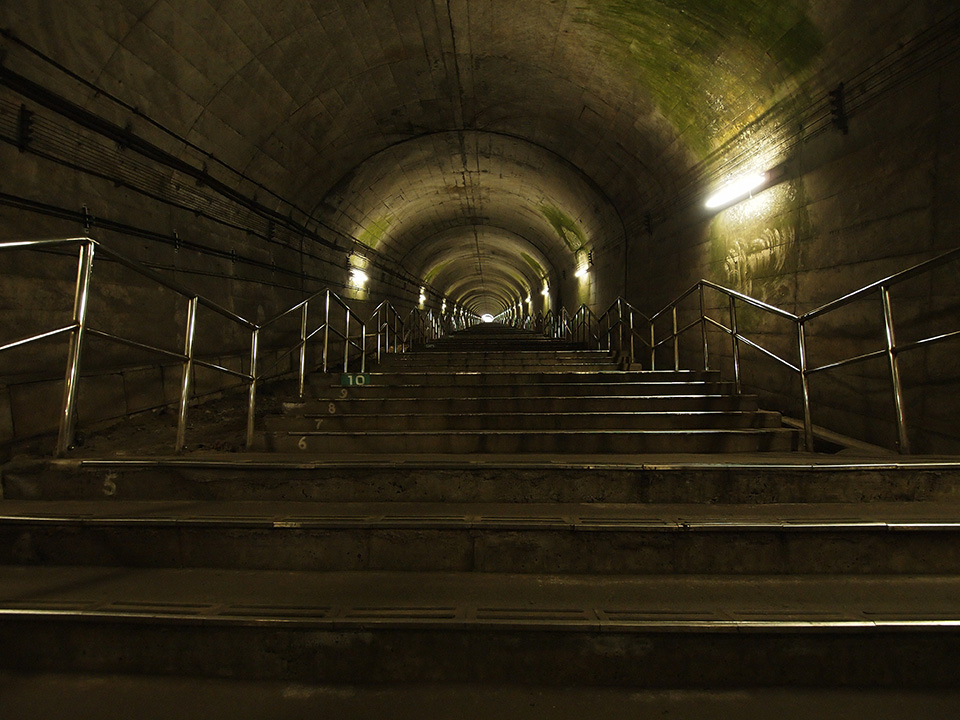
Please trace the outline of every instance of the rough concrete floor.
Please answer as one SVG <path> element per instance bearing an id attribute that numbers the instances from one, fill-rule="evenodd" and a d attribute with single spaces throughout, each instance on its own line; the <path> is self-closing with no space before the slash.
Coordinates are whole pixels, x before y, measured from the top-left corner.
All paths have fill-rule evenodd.
<path id="1" fill-rule="evenodd" d="M 755 718 L 848 720 L 955 719 L 960 702 L 960 691 L 931 692 L 779 689 L 745 689 L 718 691 L 661 690 L 643 691 L 614 688 L 563 688 L 443 685 L 357 687 L 138 676 L 38 675 L 34 676 L 0 675 L 0 695 L 5 720 L 56 718 L 60 720 L 149 720 L 165 718 L 216 720 L 220 718 L 368 718 L 378 720 L 453 718 L 464 720 L 528 718 L 534 720 L 613 718 L 689 720 L 748 720 Z"/>
<path id="2" fill-rule="evenodd" d="M 172 455 L 175 447 L 177 420 L 177 408 L 164 407 L 122 419 L 103 423 L 93 427 L 79 427 L 77 446 L 69 452 L 69 457 L 82 458 L 114 456 L 153 456 Z M 185 455 L 201 452 L 234 453 L 244 450 L 247 416 L 247 395 L 243 390 L 227 392 L 221 397 L 204 401 L 188 408 Z M 280 412 L 282 403 L 295 396 L 295 387 L 293 381 L 282 381 L 259 388 L 256 405 L 258 422 L 266 415 Z M 55 437 L 34 442 L 20 451 L 30 455 L 51 455 L 55 444 Z"/>

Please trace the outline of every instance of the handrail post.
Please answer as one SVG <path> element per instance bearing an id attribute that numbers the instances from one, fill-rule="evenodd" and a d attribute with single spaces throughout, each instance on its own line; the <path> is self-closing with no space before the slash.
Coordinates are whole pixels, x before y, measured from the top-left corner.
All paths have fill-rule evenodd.
<path id="1" fill-rule="evenodd" d="M 618 298 L 618 329 L 619 333 L 618 352 L 625 352 L 627 347 L 624 341 L 624 333 L 626 325 L 623 315 L 623 302 Z"/>
<path id="2" fill-rule="evenodd" d="M 246 440 L 245 446 L 248 451 L 252 449 L 254 442 L 255 420 L 255 408 L 257 388 L 257 371 L 258 359 L 259 327 L 254 327 L 251 332 L 250 361 L 250 382 L 248 396 L 248 406 Z M 300 397 L 303 398 L 303 375 L 301 375 Z M 304 321 L 306 316 L 304 312 Z"/>
<path id="3" fill-rule="evenodd" d="M 729 305 L 733 361 L 734 365 L 735 385 L 736 391 L 739 395 L 742 389 L 741 380 L 741 373 L 739 347 L 738 327 L 736 309 L 736 299 L 732 294 L 729 298 Z"/>
<path id="4" fill-rule="evenodd" d="M 379 365 L 382 361 L 382 348 L 384 341 L 389 349 L 389 321 L 385 324 L 381 319 L 381 311 L 379 310 L 375 313 L 377 325 L 376 335 L 377 355 L 377 362 Z"/>
<path id="5" fill-rule="evenodd" d="M 301 313 L 301 328 L 299 362 L 299 398 L 302 400 L 304 396 L 307 354 L 307 337 L 309 304 L 309 300 L 304 303 Z"/>
<path id="6" fill-rule="evenodd" d="M 344 354 L 343 363 L 343 372 L 348 373 L 348 368 L 350 345 L 350 323 L 351 313 L 348 308 L 345 312 L 345 327 L 343 343 L 343 350 Z"/>
<path id="7" fill-rule="evenodd" d="M 656 370 L 656 360 L 655 321 L 651 320 L 649 321 L 650 329 L 650 370 Z M 632 334 L 632 326 L 631 328 L 631 336 Z M 631 319 L 632 321 L 632 314 Z"/>
<path id="8" fill-rule="evenodd" d="M 911 453 L 910 443 L 907 431 L 904 407 L 904 402 L 897 355 L 893 314 L 889 286 L 885 285 L 881 287 L 888 361 L 889 362 L 898 434 L 898 444 L 900 453 L 907 454 Z"/>
<path id="9" fill-rule="evenodd" d="M 814 442 L 810 401 L 808 367 L 804 320 L 800 318 L 797 322 L 799 356 L 803 410 L 804 416 L 804 444 L 806 452 L 814 452 Z"/>
<path id="10" fill-rule="evenodd" d="M 365 363 L 366 359 L 366 348 L 367 344 L 366 339 L 366 324 L 361 322 L 361 374 L 365 373 L 366 367 Z"/>
<path id="11" fill-rule="evenodd" d="M 674 358 L 674 370 L 679 372 L 679 347 L 678 324 L 678 310 L 675 304 L 672 309 L 672 324 L 673 336 Z"/>
<path id="12" fill-rule="evenodd" d="M 322 357 L 323 369 L 323 373 L 326 374 L 328 370 L 329 337 L 330 319 L 330 290 L 327 290 L 325 294 L 325 309 L 324 332 L 324 337 Z"/>
<path id="13" fill-rule="evenodd" d="M 188 406 L 191 392 L 192 378 L 192 371 L 197 310 L 200 298 L 193 296 L 188 302 L 184 344 L 184 353 L 185 359 L 183 364 L 181 390 L 175 450 L 176 453 L 181 453 L 185 446 L 185 437 Z"/>
<path id="14" fill-rule="evenodd" d="M 80 245 L 73 315 L 73 329 L 69 345 L 64 387 L 64 394 L 57 447 L 57 456 L 63 456 L 75 441 L 76 400 L 78 389 L 80 362 L 85 331 L 95 245 L 92 240 L 88 240 Z"/>
<path id="15" fill-rule="evenodd" d="M 707 323 L 705 310 L 704 291 L 704 287 L 702 283 L 698 283 L 699 291 L 699 303 L 701 319 L 701 330 L 703 350 L 703 361 L 704 371 L 709 371 L 709 354 L 707 330 Z"/>

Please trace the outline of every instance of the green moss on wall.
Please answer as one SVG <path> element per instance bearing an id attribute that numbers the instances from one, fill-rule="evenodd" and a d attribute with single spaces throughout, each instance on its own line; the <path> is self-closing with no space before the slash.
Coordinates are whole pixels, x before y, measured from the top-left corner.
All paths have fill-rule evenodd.
<path id="1" fill-rule="evenodd" d="M 541 206 L 541 211 L 554 229 L 559 237 L 571 251 L 575 252 L 583 248 L 586 242 L 585 234 L 573 218 L 557 207 L 545 204 Z"/>
<path id="2" fill-rule="evenodd" d="M 660 111 L 680 132 L 696 128 L 687 138 L 691 149 L 703 156 L 774 103 L 780 91 L 808 68 L 822 47 L 822 37 L 798 0 L 583 0 L 575 20 L 596 29 L 598 41 L 607 58 L 649 91 Z"/>
<path id="3" fill-rule="evenodd" d="M 528 254 L 521 251 L 521 255 L 523 259 L 534 271 L 538 277 L 543 277 L 545 274 L 544 268 L 540 265 L 538 261 Z"/>
<path id="4" fill-rule="evenodd" d="M 445 262 L 442 262 L 436 265 L 427 272 L 424 277 L 424 281 L 429 284 L 438 276 L 440 272 L 450 264 L 450 260 Z"/>
<path id="5" fill-rule="evenodd" d="M 359 242 L 375 250 L 386 234 L 394 220 L 393 216 L 385 215 L 369 223 L 358 237 Z"/>

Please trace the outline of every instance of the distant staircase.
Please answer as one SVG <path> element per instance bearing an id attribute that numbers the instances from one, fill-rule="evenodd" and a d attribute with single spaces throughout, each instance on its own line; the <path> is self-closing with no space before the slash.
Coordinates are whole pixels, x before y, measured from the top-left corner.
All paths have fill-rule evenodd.
<path id="1" fill-rule="evenodd" d="M 936 695 L 960 684 L 960 466 L 947 460 L 890 461 L 890 457 L 823 456 L 796 452 L 797 435 L 711 373 L 620 370 L 610 356 L 488 325 L 387 360 L 370 374 L 313 377 L 309 397 L 264 422 L 261 452 L 248 455 L 36 461 L 5 467 L 0 521 L 0 671 L 8 687 L 51 676 L 50 683 L 114 674 L 147 678 L 160 685 L 183 677 L 362 688 L 392 684 L 463 687 L 463 709 L 482 688 L 514 686 L 561 688 L 597 686 L 679 690 L 786 688 L 908 689 Z"/>
<path id="2" fill-rule="evenodd" d="M 721 381 L 718 372 L 621 370 L 608 352 L 577 349 L 576 344 L 553 341 L 526 332 L 493 325 L 481 325 L 431 344 L 422 351 L 388 356 L 379 369 L 356 380 L 315 376 L 311 383 L 311 400 L 286 405 L 284 417 L 267 419 L 265 441 L 267 450 L 313 453 L 418 454 L 615 454 L 791 451 L 797 447 L 797 431 L 783 427 L 778 413 L 758 411 L 755 397 L 736 395 L 731 383 Z"/>

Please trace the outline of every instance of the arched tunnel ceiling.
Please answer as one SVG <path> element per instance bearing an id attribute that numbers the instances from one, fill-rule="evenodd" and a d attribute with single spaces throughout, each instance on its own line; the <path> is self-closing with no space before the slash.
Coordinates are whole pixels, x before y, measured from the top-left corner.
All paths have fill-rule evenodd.
<path id="1" fill-rule="evenodd" d="M 416 246 L 417 267 L 428 267 L 424 280 L 433 287 L 445 288 L 445 295 L 454 302 L 479 314 L 486 312 L 497 312 L 532 294 L 540 293 L 544 278 L 549 276 L 550 261 L 537 249 L 522 238 L 497 227 L 473 226 L 465 237 L 463 227 L 455 227 L 440 232 Z M 480 308 L 467 301 L 468 296 L 482 302 L 486 297 L 495 304 Z"/>
<path id="2" fill-rule="evenodd" d="M 505 263 L 516 280 L 512 295 L 524 294 L 544 278 L 556 278 L 590 253 L 621 252 L 624 234 L 621 220 L 611 203 L 579 170 L 553 153 L 524 140 L 496 134 L 464 131 L 433 134 L 395 145 L 357 166 L 313 212 L 381 254 L 396 261 L 407 271 L 439 289 L 457 303 L 461 295 L 446 288 L 445 277 L 434 272 L 441 262 L 446 262 L 450 251 L 459 250 L 451 268 L 461 278 L 465 272 L 483 287 L 492 279 L 494 268 Z"/>
<path id="3" fill-rule="evenodd" d="M 0 3 L 0 24 L 82 78 L 101 87 L 267 187 L 297 207 L 369 244 L 376 237 L 379 250 L 425 276 L 458 247 L 477 249 L 479 236 L 493 249 L 496 227 L 514 250 L 480 260 L 483 277 L 518 277 L 517 257 L 536 249 L 551 274 L 573 270 L 576 261 L 556 229 L 569 218 L 598 252 L 616 252 L 626 233 L 642 226 L 643 209 L 674 191 L 682 174 L 725 139 L 795 88 L 812 69 L 822 42 L 803 0 L 207 0 L 37 0 Z M 105 101 L 87 88 L 65 88 L 77 101 L 106 115 Z M 476 282 L 458 285 L 460 295 L 478 295 Z M 435 257 L 416 250 L 420 246 L 434 248 Z M 427 244 L 440 233 L 447 241 Z M 452 283 L 439 273 L 433 282 Z"/>

